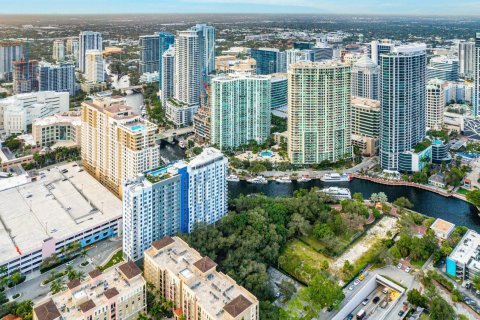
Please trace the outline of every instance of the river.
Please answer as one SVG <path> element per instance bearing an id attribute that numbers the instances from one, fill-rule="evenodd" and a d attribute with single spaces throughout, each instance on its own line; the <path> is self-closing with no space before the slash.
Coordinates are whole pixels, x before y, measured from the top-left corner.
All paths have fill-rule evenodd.
<path id="1" fill-rule="evenodd" d="M 390 202 L 401 196 L 407 197 L 414 205 L 413 210 L 432 217 L 444 219 L 457 225 L 463 225 L 480 233 L 480 218 L 477 214 L 476 208 L 468 203 L 452 197 L 448 198 L 426 190 L 403 186 L 391 186 L 383 185 L 368 181 L 357 179 L 343 183 L 326 184 L 319 180 L 315 180 L 305 183 L 292 182 L 287 184 L 283 183 L 270 182 L 266 185 L 256 184 L 250 184 L 244 181 L 236 182 L 229 182 L 229 197 L 234 198 L 242 194 L 263 193 L 269 196 L 291 196 L 295 190 L 303 188 L 309 189 L 313 187 L 323 188 L 332 185 L 340 187 L 349 188 L 352 194 L 356 192 L 361 192 L 364 198 L 369 198 L 372 193 L 385 192 Z"/>

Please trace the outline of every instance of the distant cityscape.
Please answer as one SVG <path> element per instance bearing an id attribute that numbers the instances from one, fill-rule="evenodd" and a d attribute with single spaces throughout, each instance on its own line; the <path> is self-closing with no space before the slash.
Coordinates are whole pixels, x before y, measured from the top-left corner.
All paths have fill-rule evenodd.
<path id="1" fill-rule="evenodd" d="M 4 319 L 174 319 L 178 320 L 337 319 L 478 319 L 480 315 L 480 28 L 475 18 L 350 16 L 265 15 L 247 16 L 192 15 L 178 16 L 108 15 L 79 17 L 5 18 L 0 27 L 0 316 Z M 452 204 L 440 212 L 418 209 L 421 201 L 433 201 L 435 195 Z M 453 215 L 468 215 L 469 225 L 458 225 Z M 352 188 L 357 181 L 370 186 L 375 192 Z M 386 195 L 386 187 L 400 190 L 395 198 Z M 466 206 L 469 212 L 459 212 L 457 200 Z"/>

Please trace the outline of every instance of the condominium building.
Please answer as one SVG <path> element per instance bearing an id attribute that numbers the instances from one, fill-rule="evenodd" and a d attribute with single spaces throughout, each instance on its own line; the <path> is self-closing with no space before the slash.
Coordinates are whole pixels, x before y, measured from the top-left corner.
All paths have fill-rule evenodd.
<path id="1" fill-rule="evenodd" d="M 473 101 L 473 107 L 472 116 L 476 116 L 480 115 L 480 32 L 476 32 L 475 40 L 475 44 L 474 67 L 474 78 Z"/>
<path id="2" fill-rule="evenodd" d="M 47 117 L 60 112 L 64 112 L 69 110 L 69 94 L 65 92 L 42 91 L 22 94 L 11 96 L 4 99 L 0 99 L 0 136 L 9 136 L 13 134 L 27 133 L 27 126 L 31 124 L 34 119 Z"/>
<path id="3" fill-rule="evenodd" d="M 286 57 L 286 63 L 287 69 L 292 64 L 302 61 L 315 61 L 311 50 L 290 49 L 285 51 Z"/>
<path id="4" fill-rule="evenodd" d="M 395 45 L 392 41 L 388 39 L 386 39 L 379 41 L 375 40 L 371 42 L 369 51 L 371 60 L 376 64 L 379 65 L 380 63 L 380 55 L 382 54 L 391 52 L 395 46 Z"/>
<path id="5" fill-rule="evenodd" d="M 72 60 L 77 61 L 78 61 L 79 57 L 79 38 L 77 37 L 70 37 L 66 39 L 66 45 L 65 47 L 66 51 L 66 55 L 70 57 Z"/>
<path id="6" fill-rule="evenodd" d="M 205 24 L 198 24 L 191 28 L 195 31 L 198 32 L 200 41 L 202 48 L 201 50 L 203 55 L 202 60 L 202 72 L 206 75 L 211 73 L 215 71 L 215 37 L 216 35 L 214 26 L 209 26 Z"/>
<path id="7" fill-rule="evenodd" d="M 271 104 L 271 108 L 273 109 L 286 106 L 288 102 L 288 77 L 286 73 L 277 73 L 271 75 L 271 100 L 270 98 Z"/>
<path id="8" fill-rule="evenodd" d="M 287 66 L 286 53 L 282 52 L 278 49 L 274 48 L 259 48 L 257 49 L 251 49 L 251 57 L 255 60 L 257 64 L 257 68 L 256 73 L 260 75 L 264 75 L 287 71 Z"/>
<path id="9" fill-rule="evenodd" d="M 41 147 L 51 147 L 56 145 L 70 147 L 81 147 L 81 112 L 77 111 L 64 111 L 44 118 L 34 119 L 32 122 L 32 136 L 37 145 Z"/>
<path id="10" fill-rule="evenodd" d="M 211 121 L 210 140 L 211 143 L 218 146 L 220 150 L 239 147 L 247 144 L 252 141 L 262 144 L 267 140 L 270 134 L 271 102 L 271 76 L 251 76 L 243 74 L 230 74 L 228 75 L 215 77 L 211 83 L 210 108 Z"/>
<path id="11" fill-rule="evenodd" d="M 152 242 L 160 239 L 168 235 L 173 235 L 179 232 L 188 233 L 194 230 L 198 225 L 215 223 L 227 213 L 227 185 L 226 178 L 228 166 L 228 159 L 216 149 L 207 148 L 199 155 L 193 158 L 189 162 L 183 161 L 169 164 L 146 172 L 142 175 L 127 181 L 124 188 L 123 199 L 123 221 L 124 225 L 123 242 L 123 248 L 124 256 L 131 260 L 141 259 L 144 251 L 149 248 Z"/>
<path id="12" fill-rule="evenodd" d="M 38 60 L 19 60 L 13 62 L 13 90 L 14 94 L 28 93 L 31 92 L 38 91 Z"/>
<path id="13" fill-rule="evenodd" d="M 459 62 L 458 58 L 443 56 L 437 56 L 439 57 L 434 57 L 430 59 L 429 65 L 427 67 L 427 73 L 426 75 L 427 81 L 433 79 L 440 79 L 446 81 L 458 81 L 459 71 Z"/>
<path id="14" fill-rule="evenodd" d="M 350 67 L 335 61 L 327 61 L 325 62 L 300 62 L 291 66 L 288 72 L 288 154 L 291 162 L 295 164 L 315 164 L 326 160 L 335 162 L 345 157 L 351 157 L 351 112 Z"/>
<path id="15" fill-rule="evenodd" d="M 52 55 L 52 59 L 57 62 L 60 62 L 64 60 L 65 58 L 65 43 L 63 39 L 57 39 L 53 41 Z"/>
<path id="16" fill-rule="evenodd" d="M 427 89 L 426 100 L 426 124 L 427 128 L 435 130 L 440 130 L 443 128 L 444 120 L 444 113 L 446 104 L 445 97 L 445 89 L 447 85 L 443 80 L 434 78 L 428 81 L 426 89 Z"/>
<path id="17" fill-rule="evenodd" d="M 75 65 L 72 63 L 68 63 L 52 64 L 45 62 L 40 62 L 38 66 L 38 71 L 39 91 L 46 91 L 67 92 L 73 96 L 77 90 L 76 86 L 75 75 Z"/>
<path id="18" fill-rule="evenodd" d="M 97 50 L 87 50 L 85 58 L 85 78 L 89 81 L 96 83 L 104 82 L 105 78 L 104 73 L 105 75 L 104 66 L 103 55 L 101 51 Z"/>
<path id="19" fill-rule="evenodd" d="M 235 56 L 227 55 L 225 56 L 220 56 L 216 57 L 215 64 L 215 69 L 217 74 L 224 73 L 234 73 L 239 72 L 246 73 L 252 75 L 256 74 L 256 62 L 253 58 L 243 59 L 239 59 Z"/>
<path id="20" fill-rule="evenodd" d="M 378 83 L 379 73 L 379 68 L 366 54 L 353 64 L 352 71 L 352 96 L 369 99 L 378 100 L 379 82 Z"/>
<path id="21" fill-rule="evenodd" d="M 166 101 L 170 98 L 174 97 L 175 83 L 174 84 L 175 74 L 175 50 L 173 46 L 172 46 L 163 53 L 161 65 L 162 65 L 161 72 L 160 76 L 162 85 L 161 89 L 161 93 L 162 105 L 166 106 Z"/>
<path id="22" fill-rule="evenodd" d="M 147 170 L 157 167 L 160 162 L 159 147 L 155 141 L 157 126 L 132 112 L 132 108 L 124 105 L 113 104 L 109 106 L 104 106 L 91 102 L 82 102 L 82 136 L 81 140 L 82 146 L 82 162 L 85 169 L 115 194 L 121 198 L 123 183 L 128 180 Z"/>
<path id="23" fill-rule="evenodd" d="M 446 259 L 446 273 L 454 278 L 458 277 L 464 280 L 468 280 L 472 281 L 480 271 L 480 234 L 472 230 L 468 230 L 450 254 Z"/>
<path id="24" fill-rule="evenodd" d="M 87 51 L 92 50 L 97 50 L 101 53 L 103 50 L 102 37 L 101 33 L 97 32 L 88 31 L 84 31 L 79 34 L 79 45 L 78 56 L 79 66 L 80 72 L 85 73 L 86 71 L 86 57 Z"/>
<path id="25" fill-rule="evenodd" d="M 426 97 L 426 44 L 410 44 L 393 48 L 392 53 L 380 54 L 380 96 L 381 109 L 380 132 L 380 152 L 381 168 L 391 170 L 399 170 L 399 154 L 412 149 L 425 137 L 426 125 L 425 113 Z"/>
<path id="26" fill-rule="evenodd" d="M 151 73 L 159 71 L 159 62 L 161 57 L 159 53 L 160 49 L 159 43 L 160 37 L 156 34 L 152 35 L 139 36 L 139 49 L 140 53 L 139 70 L 140 74 L 147 73 Z"/>
<path id="27" fill-rule="evenodd" d="M 366 98 L 352 97 L 352 122 L 351 120 L 352 128 L 352 145 L 359 147 L 363 154 L 367 156 L 372 156 L 376 154 L 378 147 L 380 120 L 380 102 L 377 100 L 368 99 Z"/>
<path id="28" fill-rule="evenodd" d="M 24 58 L 23 47 L 22 43 L 18 42 L 0 42 L 0 80 L 7 80 L 7 81 L 12 79 L 13 66 L 13 62 L 18 60 L 22 60 Z"/>
<path id="29" fill-rule="evenodd" d="M 159 40 L 159 71 L 158 69 L 159 75 L 159 89 L 163 91 L 163 80 L 162 76 L 163 72 L 162 58 L 165 53 L 168 49 L 174 45 L 174 35 L 170 33 L 166 32 L 160 32 L 159 34 L 158 32 Z"/>
<path id="30" fill-rule="evenodd" d="M 176 317 L 183 316 L 185 320 L 259 320 L 259 303 L 256 297 L 244 288 L 236 283 L 231 277 L 216 270 L 217 264 L 207 256 L 203 257 L 186 243 L 178 237 L 166 237 L 160 240 L 153 242 L 151 247 L 145 251 L 144 270 L 145 277 L 148 282 L 153 284 L 165 299 L 173 301 Z"/>
<path id="31" fill-rule="evenodd" d="M 132 262 L 126 262 L 117 264 L 103 271 L 96 269 L 88 273 L 85 280 L 73 280 L 68 283 L 66 290 L 51 296 L 38 303 L 33 306 L 33 319 L 37 320 L 88 319 L 86 320 L 113 319 L 126 319 L 133 320 L 138 318 L 141 313 L 146 313 L 147 306 L 146 289 L 146 282 L 142 275 L 141 270 Z"/>
<path id="32" fill-rule="evenodd" d="M 475 42 L 471 42 L 461 41 L 459 44 L 458 52 L 459 64 L 459 76 L 465 79 L 473 79 L 474 77 L 475 46 Z"/>

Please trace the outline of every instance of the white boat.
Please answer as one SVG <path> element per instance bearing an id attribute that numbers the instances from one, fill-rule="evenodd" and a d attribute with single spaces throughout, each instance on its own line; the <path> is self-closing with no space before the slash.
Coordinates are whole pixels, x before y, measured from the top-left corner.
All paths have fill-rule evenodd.
<path id="1" fill-rule="evenodd" d="M 226 180 L 229 182 L 238 182 L 240 181 L 239 177 L 233 174 L 232 174 L 228 176 L 227 176 Z"/>
<path id="2" fill-rule="evenodd" d="M 350 190 L 346 188 L 330 187 L 329 188 L 325 188 L 319 191 L 319 192 L 324 193 L 328 195 L 337 200 L 341 200 L 352 199 Z"/>
<path id="3" fill-rule="evenodd" d="M 183 149 L 185 148 L 185 145 L 184 140 L 180 140 L 179 143 L 179 147 Z"/>
<path id="4" fill-rule="evenodd" d="M 297 182 L 303 183 L 311 181 L 311 178 L 304 176 L 305 177 L 301 177 L 297 179 Z"/>
<path id="5" fill-rule="evenodd" d="M 349 175 L 347 174 L 332 173 L 330 174 L 324 174 L 326 175 L 322 176 L 321 181 L 326 182 L 347 182 L 351 180 Z"/>
<path id="6" fill-rule="evenodd" d="M 262 176 L 256 176 L 258 177 L 248 179 L 247 181 L 248 183 L 259 184 L 267 184 L 268 182 L 269 181 Z"/>
<path id="7" fill-rule="evenodd" d="M 278 183 L 290 183 L 293 181 L 287 176 L 283 176 L 285 177 L 281 177 L 274 180 Z"/>

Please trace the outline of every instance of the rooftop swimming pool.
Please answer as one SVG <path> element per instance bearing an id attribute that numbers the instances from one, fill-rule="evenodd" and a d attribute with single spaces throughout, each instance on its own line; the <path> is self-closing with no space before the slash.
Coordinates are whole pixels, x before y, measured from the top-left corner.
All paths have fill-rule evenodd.
<path id="1" fill-rule="evenodd" d="M 146 172 L 146 175 L 149 175 L 154 177 L 165 174 L 169 168 L 171 166 L 167 166 L 163 167 L 149 171 Z"/>
<path id="2" fill-rule="evenodd" d="M 269 158 L 273 156 L 275 154 L 272 151 L 268 150 L 267 151 L 263 151 L 259 153 L 259 156 L 266 158 Z"/>
<path id="3" fill-rule="evenodd" d="M 132 126 L 131 129 L 133 131 L 143 130 L 144 126 L 142 125 L 134 125 L 136 126 Z"/>

